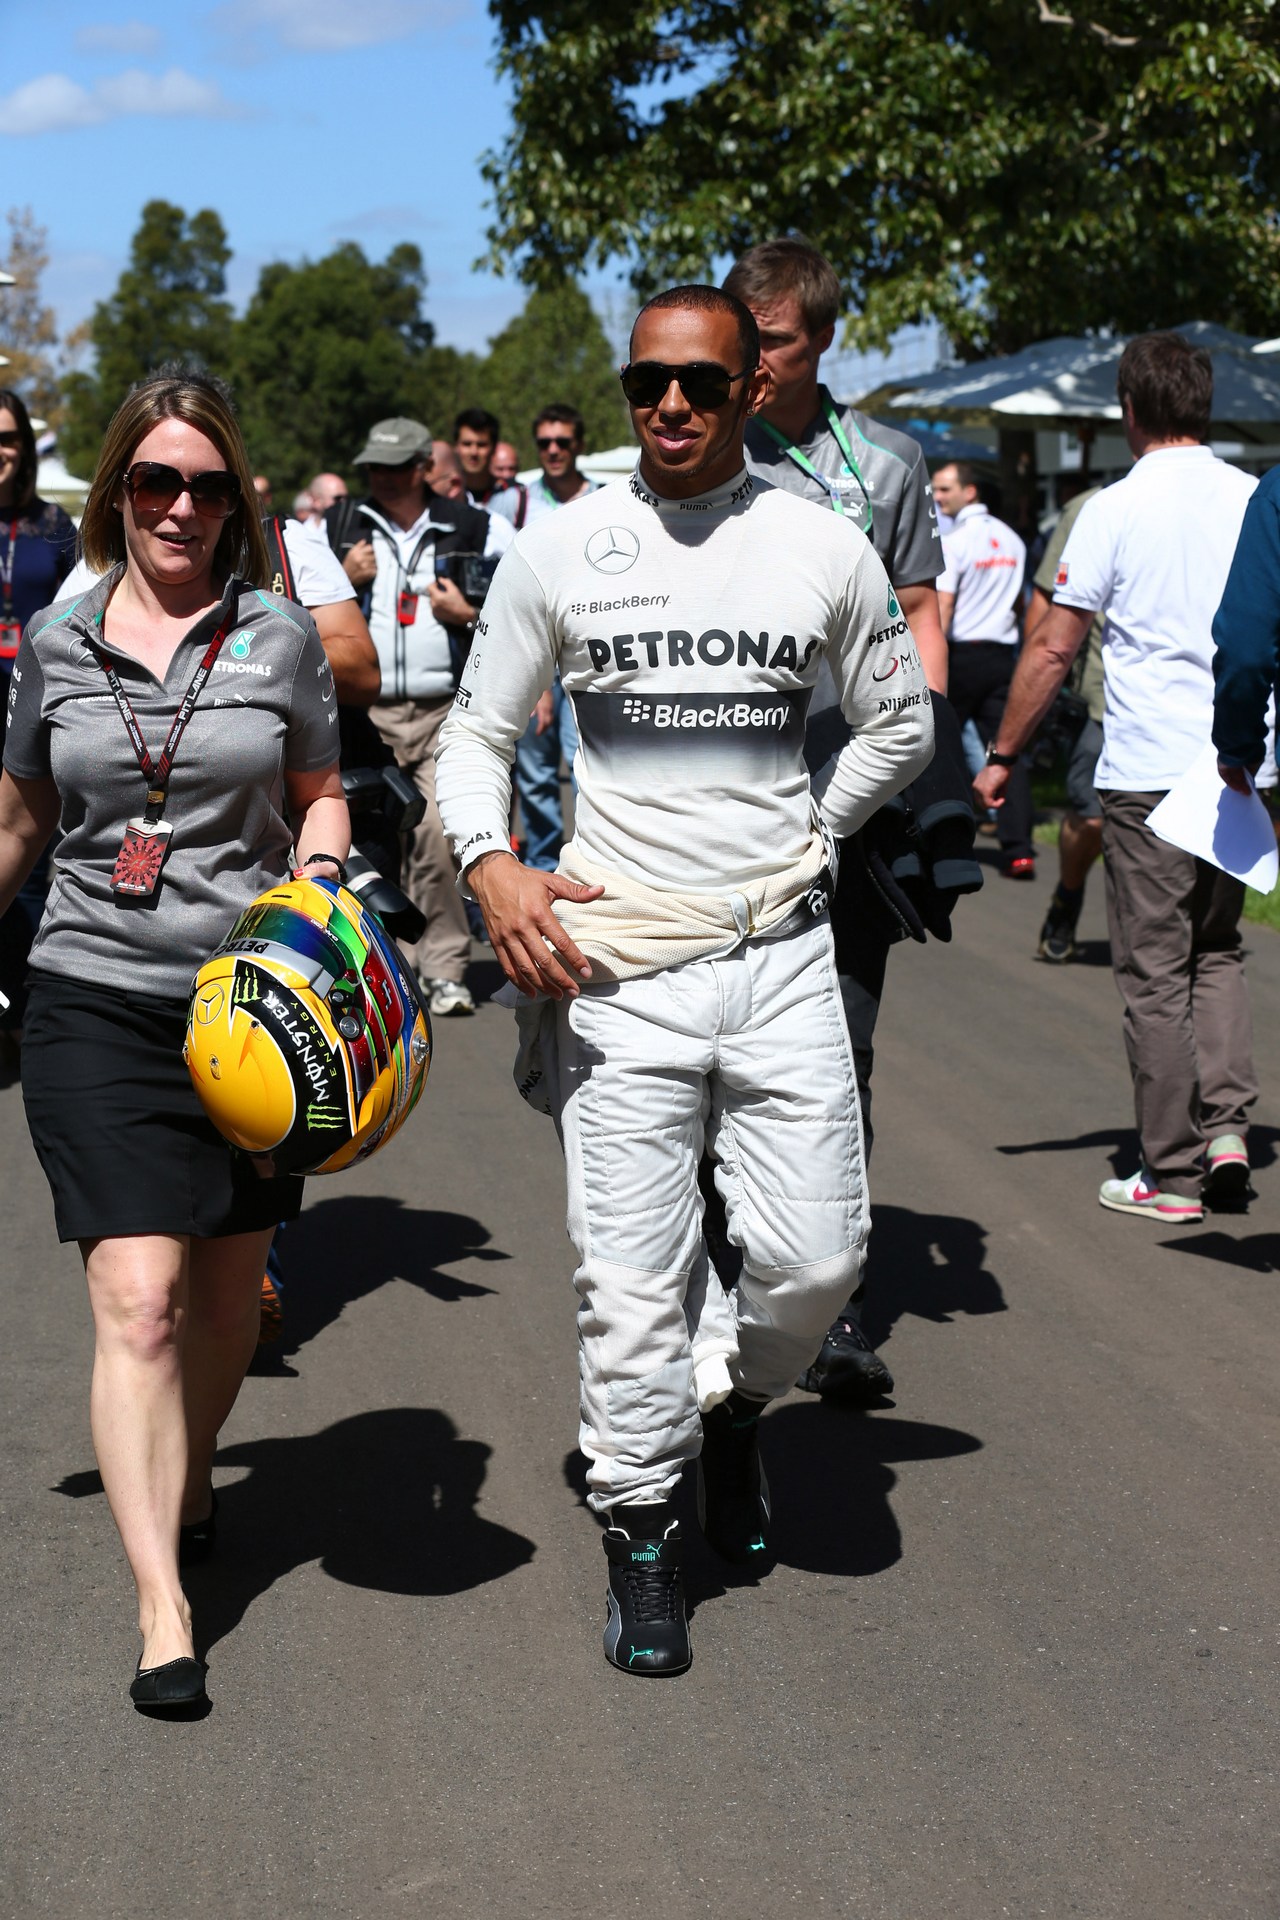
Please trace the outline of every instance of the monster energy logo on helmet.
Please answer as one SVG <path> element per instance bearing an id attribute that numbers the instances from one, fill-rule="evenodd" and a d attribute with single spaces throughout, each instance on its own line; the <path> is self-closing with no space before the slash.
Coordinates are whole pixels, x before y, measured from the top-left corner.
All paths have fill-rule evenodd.
<path id="1" fill-rule="evenodd" d="M 261 999 L 261 983 L 256 969 L 249 969 L 237 966 L 232 986 L 231 1001 L 233 1006 L 255 1003 Z"/>

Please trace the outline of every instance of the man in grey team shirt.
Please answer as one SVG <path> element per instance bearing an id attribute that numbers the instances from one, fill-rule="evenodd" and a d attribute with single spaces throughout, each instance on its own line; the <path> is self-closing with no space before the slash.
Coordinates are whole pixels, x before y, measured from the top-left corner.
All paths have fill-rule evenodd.
<path id="1" fill-rule="evenodd" d="M 820 357 L 830 347 L 843 296 L 839 278 L 824 256 L 802 239 L 791 237 L 758 244 L 738 260 L 723 285 L 753 311 L 760 333 L 762 363 L 771 377 L 765 404 L 746 429 L 747 468 L 767 481 L 850 519 L 870 539 L 892 582 L 934 696 L 946 694 L 948 646 L 940 625 L 935 581 L 945 564 L 925 456 L 916 440 L 833 398 L 818 377 Z M 870 892 L 864 866 L 853 856 L 844 861 L 833 915 L 842 994 L 853 1047 L 867 1152 L 871 1143 L 870 1092 L 874 1033 L 892 935 L 880 902 Z M 892 1377 L 861 1331 L 856 1298 L 833 1325 L 819 1358 L 799 1383 L 815 1391 L 873 1399 L 892 1390 Z M 812 723 L 832 697 L 820 682 L 809 714 Z"/>

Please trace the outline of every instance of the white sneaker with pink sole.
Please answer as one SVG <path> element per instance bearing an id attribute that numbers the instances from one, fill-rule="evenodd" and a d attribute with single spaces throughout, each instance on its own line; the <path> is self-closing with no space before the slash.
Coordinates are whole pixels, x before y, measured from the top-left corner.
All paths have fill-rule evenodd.
<path id="1" fill-rule="evenodd" d="M 1102 1184 L 1099 1194 L 1100 1204 L 1105 1208 L 1126 1213 L 1143 1215 L 1168 1225 L 1197 1224 L 1203 1220 L 1204 1210 L 1199 1197 L 1176 1194 L 1161 1190 L 1145 1167 L 1126 1180 L 1110 1179 Z"/>

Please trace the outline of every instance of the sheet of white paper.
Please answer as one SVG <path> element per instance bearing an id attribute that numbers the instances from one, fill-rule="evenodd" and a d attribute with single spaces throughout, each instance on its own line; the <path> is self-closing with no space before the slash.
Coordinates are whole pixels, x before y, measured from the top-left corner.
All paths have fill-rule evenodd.
<path id="1" fill-rule="evenodd" d="M 1246 797 L 1225 786 L 1218 771 L 1216 749 L 1210 744 L 1146 819 L 1148 825 L 1161 839 L 1213 864 L 1264 894 L 1275 889 L 1280 868 L 1275 831 L 1270 815 L 1254 788 Z"/>

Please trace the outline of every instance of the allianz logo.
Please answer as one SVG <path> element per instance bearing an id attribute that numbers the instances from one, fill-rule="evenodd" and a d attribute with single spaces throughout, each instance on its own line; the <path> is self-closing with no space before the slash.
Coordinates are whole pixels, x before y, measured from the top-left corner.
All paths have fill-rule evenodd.
<path id="1" fill-rule="evenodd" d="M 745 701 L 710 703 L 703 705 L 680 701 L 662 702 L 626 696 L 623 702 L 623 717 L 635 725 L 649 723 L 656 729 L 690 730 L 727 729 L 784 729 L 791 711 L 789 704 L 784 701 L 756 707 Z"/>

